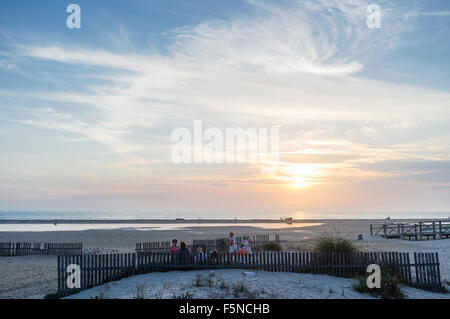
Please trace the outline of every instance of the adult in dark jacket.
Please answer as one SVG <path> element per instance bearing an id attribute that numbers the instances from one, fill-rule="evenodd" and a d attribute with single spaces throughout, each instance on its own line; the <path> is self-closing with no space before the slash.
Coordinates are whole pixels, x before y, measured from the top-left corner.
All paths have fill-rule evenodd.
<path id="1" fill-rule="evenodd" d="M 181 242 L 180 247 L 176 252 L 175 255 L 177 263 L 182 264 L 190 263 L 191 251 L 187 246 L 185 242 L 183 242 L 185 241 Z"/>

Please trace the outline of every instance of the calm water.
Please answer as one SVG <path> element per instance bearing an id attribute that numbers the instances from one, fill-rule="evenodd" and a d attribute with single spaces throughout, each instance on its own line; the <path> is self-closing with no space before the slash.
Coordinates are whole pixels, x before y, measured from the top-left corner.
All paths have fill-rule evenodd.
<path id="1" fill-rule="evenodd" d="M 233 215 L 233 213 L 136 213 L 116 213 L 94 212 L 59 212 L 37 211 L 0 211 L 0 220 L 10 219 L 11 220 L 51 220 L 55 219 L 62 220 L 122 220 L 145 219 L 173 219 L 177 218 L 194 219 L 232 219 L 236 218 L 241 219 L 273 219 L 278 220 L 282 217 L 292 217 L 295 219 L 383 219 L 389 216 L 393 219 L 409 219 L 430 218 L 442 219 L 450 217 L 450 212 L 394 212 L 390 213 L 386 212 L 364 213 L 341 212 L 321 213 L 294 212 L 276 213 L 246 213 Z"/>
<path id="2" fill-rule="evenodd" d="M 177 230 L 192 227 L 240 227 L 244 226 L 249 227 L 257 227 L 265 229 L 295 228 L 299 228 L 311 226 L 318 226 L 323 224 L 321 223 L 294 223 L 290 224 L 284 223 L 204 223 L 200 224 L 196 223 L 158 224 L 151 224 L 141 223 L 135 224 L 131 223 L 117 224 L 99 224 L 95 223 L 89 224 L 56 224 L 51 223 L 47 224 L 0 224 L 0 232 L 19 232 L 42 231 L 71 231 L 94 230 L 123 229 L 127 229 L 143 231 L 156 230 Z"/>

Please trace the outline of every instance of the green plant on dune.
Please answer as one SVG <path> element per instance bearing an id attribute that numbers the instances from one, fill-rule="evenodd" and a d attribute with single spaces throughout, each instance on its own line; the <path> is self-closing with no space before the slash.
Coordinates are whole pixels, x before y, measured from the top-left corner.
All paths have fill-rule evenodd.
<path id="1" fill-rule="evenodd" d="M 242 282 L 237 282 L 232 285 L 232 293 L 235 298 L 239 298 L 252 299 L 256 298 L 257 294 L 257 292 L 253 291 L 248 287 L 246 283 Z"/>
<path id="2" fill-rule="evenodd" d="M 101 292 L 100 294 L 93 297 L 91 295 L 90 299 L 98 299 L 96 300 L 101 299 L 108 299 L 108 297 L 103 294 L 105 293 Z"/>
<path id="3" fill-rule="evenodd" d="M 314 250 L 319 252 L 328 253 L 336 252 L 341 253 L 349 253 L 357 251 L 355 246 L 352 241 L 347 239 L 342 236 L 337 232 L 332 233 L 323 233 L 320 237 L 315 240 L 314 245 Z"/>
<path id="4" fill-rule="evenodd" d="M 188 292 L 184 293 L 183 293 L 179 295 L 173 294 L 172 299 L 193 299 L 193 294 Z"/>
<path id="5" fill-rule="evenodd" d="M 133 299 L 146 299 L 145 289 L 146 289 L 145 285 L 140 285 L 136 286 L 136 293 Z"/>
<path id="6" fill-rule="evenodd" d="M 400 284 L 404 283 L 404 279 L 398 272 L 391 268 L 387 267 L 381 267 L 381 288 L 368 288 L 367 283 L 367 279 L 370 274 L 365 274 L 357 276 L 355 284 L 353 285 L 353 289 L 358 292 L 363 293 L 369 293 L 376 297 L 380 297 L 384 299 L 403 298 L 404 296 L 400 288 Z"/>

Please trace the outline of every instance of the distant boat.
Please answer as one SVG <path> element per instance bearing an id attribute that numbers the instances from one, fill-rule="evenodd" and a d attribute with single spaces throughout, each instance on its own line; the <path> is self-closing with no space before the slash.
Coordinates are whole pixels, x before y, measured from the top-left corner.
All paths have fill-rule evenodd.
<path id="1" fill-rule="evenodd" d="M 293 217 L 284 217 L 284 220 L 287 221 L 292 221 L 293 219 Z"/>

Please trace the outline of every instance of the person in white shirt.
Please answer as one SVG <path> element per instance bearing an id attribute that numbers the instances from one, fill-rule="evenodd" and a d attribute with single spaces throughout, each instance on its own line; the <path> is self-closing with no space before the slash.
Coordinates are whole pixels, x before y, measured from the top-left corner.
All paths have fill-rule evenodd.
<path id="1" fill-rule="evenodd" d="M 236 241 L 234 237 L 234 233 L 232 232 L 230 232 L 229 237 L 230 235 L 229 242 L 229 253 L 235 253 L 236 251 Z"/>

